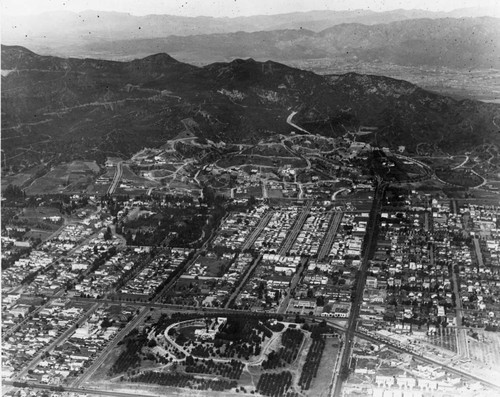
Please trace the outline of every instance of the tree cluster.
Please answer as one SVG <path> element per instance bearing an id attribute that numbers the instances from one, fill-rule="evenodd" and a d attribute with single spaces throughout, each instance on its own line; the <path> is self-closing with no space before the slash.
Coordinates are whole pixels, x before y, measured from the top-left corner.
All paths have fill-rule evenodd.
<path id="1" fill-rule="evenodd" d="M 258 393 L 260 393 L 266 396 L 276 397 L 280 397 L 285 395 L 290 387 L 292 383 L 292 374 L 288 371 L 284 371 L 279 373 L 265 373 L 260 376 L 258 383 L 256 388 Z"/>
<path id="2" fill-rule="evenodd" d="M 136 383 L 156 384 L 164 386 L 174 387 L 189 388 L 199 390 L 204 390 L 223 391 L 237 387 L 237 382 L 233 380 L 230 381 L 223 379 L 210 380 L 197 378 L 192 375 L 175 372 L 171 373 L 161 372 L 147 371 L 131 378 L 130 381 Z"/>
<path id="3" fill-rule="evenodd" d="M 318 338 L 313 340 L 313 342 L 306 357 L 306 360 L 303 366 L 299 382 L 302 390 L 308 390 L 312 381 L 317 375 L 322 356 L 325 346 L 325 342 L 324 338 Z"/>
<path id="4" fill-rule="evenodd" d="M 186 357 L 186 366 L 185 370 L 187 373 L 191 373 L 210 374 L 222 376 L 226 378 L 237 380 L 240 378 L 242 372 L 244 367 L 243 363 L 237 360 L 232 360 L 228 363 L 220 362 L 214 362 L 212 359 L 208 360 L 201 360 L 195 359 L 191 356 Z"/>
<path id="5" fill-rule="evenodd" d="M 288 328 L 282 335 L 281 341 L 282 347 L 277 351 L 271 351 L 268 355 L 267 359 L 263 361 L 262 365 L 263 369 L 274 369 L 279 367 L 283 367 L 287 364 L 294 362 L 297 357 L 301 345 L 304 338 L 304 335 L 302 331 L 298 329 Z"/>
<path id="6" fill-rule="evenodd" d="M 139 334 L 136 328 L 126 336 L 124 342 L 126 348 L 122 351 L 109 371 L 109 375 L 111 376 L 125 372 L 130 369 L 138 367 L 141 362 L 141 356 L 140 356 L 142 349 L 148 342 L 147 334 L 143 333 Z"/>
<path id="7" fill-rule="evenodd" d="M 6 188 L 3 194 L 3 198 L 4 197 L 8 200 L 13 200 L 18 198 L 22 198 L 24 197 L 24 193 L 22 189 L 19 186 L 15 185 L 9 184 Z"/>

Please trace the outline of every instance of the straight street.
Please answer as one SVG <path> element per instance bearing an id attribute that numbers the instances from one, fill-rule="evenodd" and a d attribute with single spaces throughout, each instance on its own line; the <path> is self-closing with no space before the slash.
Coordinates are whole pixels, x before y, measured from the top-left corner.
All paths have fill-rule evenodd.
<path id="1" fill-rule="evenodd" d="M 227 309 L 233 303 L 248 279 L 254 271 L 255 269 L 262 259 L 262 255 L 259 255 L 253 262 L 250 266 L 245 275 L 243 279 L 239 284 L 236 289 L 231 295 L 226 304 L 226 305 L 223 307 Z"/>
<path id="2" fill-rule="evenodd" d="M 330 252 L 335 237 L 343 216 L 343 212 L 336 212 L 332 218 L 330 222 L 329 228 L 322 245 L 318 255 L 318 261 L 322 261 L 326 257 L 327 257 Z"/>
<path id="3" fill-rule="evenodd" d="M 288 234 L 279 252 L 280 255 L 286 255 L 293 245 L 298 235 L 308 216 L 313 203 L 313 200 L 308 200 L 307 204 L 301 212 L 293 225 L 291 230 Z"/>
<path id="4" fill-rule="evenodd" d="M 305 257 L 303 257 L 291 281 L 289 291 L 286 297 L 284 297 L 278 309 L 278 313 L 282 314 L 285 313 L 288 307 L 292 294 L 301 278 L 305 267 L 307 266 L 309 259 Z"/>
<path id="5" fill-rule="evenodd" d="M 244 251 L 252 247 L 256 240 L 263 230 L 266 227 L 274 212 L 269 210 L 259 222 L 257 226 L 250 234 L 242 246 L 242 251 Z"/>
<path id="6" fill-rule="evenodd" d="M 346 333 L 344 343 L 345 346 L 340 363 L 341 376 L 337 377 L 335 384 L 333 386 L 331 394 L 332 397 L 341 397 L 342 384 L 344 380 L 342 373 L 348 369 L 352 355 L 352 348 L 355 333 L 367 275 L 367 270 L 369 266 L 369 260 L 373 257 L 376 247 L 378 231 L 378 220 L 385 188 L 385 184 L 378 185 L 375 193 L 367 229 L 365 250 L 360 268 L 356 287 L 352 304 Z"/>
<path id="7" fill-rule="evenodd" d="M 469 347 L 467 341 L 467 330 L 463 328 L 462 323 L 462 316 L 463 312 L 462 305 L 462 299 L 461 301 L 458 285 L 458 277 L 455 271 L 453 269 L 452 274 L 452 280 L 456 303 L 455 305 L 456 313 L 456 321 L 457 353 L 461 358 L 466 359 L 470 359 L 469 352 Z"/>

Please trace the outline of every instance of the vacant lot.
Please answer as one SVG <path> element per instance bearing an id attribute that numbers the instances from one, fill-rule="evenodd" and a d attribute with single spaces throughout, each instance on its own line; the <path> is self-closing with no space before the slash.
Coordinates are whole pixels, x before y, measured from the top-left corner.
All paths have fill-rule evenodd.
<path id="1" fill-rule="evenodd" d="M 254 146 L 243 151 L 242 154 L 247 155 L 257 155 L 269 157 L 290 157 L 290 152 L 281 144 L 269 144 L 271 145 Z"/>
<path id="2" fill-rule="evenodd" d="M 122 180 L 124 182 L 129 182 L 135 186 L 138 187 L 143 186 L 146 188 L 155 187 L 159 186 L 159 183 L 139 176 L 134 173 L 128 166 L 124 165 L 123 167 Z"/>
<path id="3" fill-rule="evenodd" d="M 35 231 L 44 232 L 46 231 L 51 232 L 57 230 L 61 226 L 64 221 L 58 209 L 51 207 L 31 207 L 29 208 L 24 208 L 22 212 L 18 216 L 18 220 L 15 222 L 21 225 L 28 226 Z M 61 219 L 54 219 L 54 221 L 47 219 L 51 217 L 61 217 Z M 31 237 L 39 237 L 43 239 L 43 236 L 35 236 L 36 233 L 32 233 Z"/>
<path id="4" fill-rule="evenodd" d="M 281 189 L 268 189 L 268 197 L 271 198 L 283 198 L 283 194 Z"/>
<path id="5" fill-rule="evenodd" d="M 243 189 L 239 190 L 241 191 L 235 190 L 234 194 L 235 198 L 247 198 L 251 196 L 257 197 L 261 197 L 262 195 L 262 188 L 259 186 L 253 186 Z"/>
<path id="6" fill-rule="evenodd" d="M 26 189 L 26 193 L 31 195 L 44 194 L 51 194 L 65 192 L 84 191 L 94 180 L 99 168 L 95 162 L 73 161 L 75 162 L 59 165 L 41 177 L 37 179 Z"/>
<path id="7" fill-rule="evenodd" d="M 468 337 L 469 349 L 471 358 L 475 359 L 498 371 L 500 374 L 500 333 L 477 330 L 477 338 Z"/>
<path id="8" fill-rule="evenodd" d="M 3 176 L 1 180 L 1 188 L 2 192 L 8 185 L 15 185 L 21 187 L 26 183 L 27 183 L 32 176 L 32 174 L 28 173 L 20 173 L 15 175 L 9 176 Z"/>
<path id="9" fill-rule="evenodd" d="M 428 338 L 428 342 L 439 347 L 455 352 L 457 352 L 457 348 L 456 329 L 447 327 L 445 328 L 439 328 L 436 330 L 436 334 L 426 337 Z"/>
<path id="10" fill-rule="evenodd" d="M 296 157 L 270 157 L 258 155 L 234 155 L 236 156 L 224 158 L 218 161 L 217 165 L 223 168 L 237 167 L 243 165 L 254 165 L 257 167 L 261 166 L 276 167 L 281 167 L 289 164 L 293 168 L 305 168 L 307 165 L 306 161 L 300 158 Z"/>
<path id="11" fill-rule="evenodd" d="M 203 266 L 207 266 L 207 271 L 206 276 L 211 277 L 221 277 L 225 272 L 225 271 L 229 265 L 230 261 L 229 260 L 207 257 L 200 256 L 198 260 Z"/>
<path id="12" fill-rule="evenodd" d="M 457 169 L 458 170 L 436 171 L 436 176 L 443 181 L 449 183 L 453 185 L 467 187 L 474 187 L 479 185 L 483 182 L 482 178 L 481 178 L 476 175 L 471 173 L 467 170 L 461 169 Z"/>
<path id="13" fill-rule="evenodd" d="M 28 184 L 30 179 L 35 177 L 38 172 L 43 173 L 44 165 L 38 165 L 22 172 L 14 175 L 2 175 L 1 182 L 1 189 L 2 191 L 10 184 L 18 186 L 23 187 Z"/>
<path id="14" fill-rule="evenodd" d="M 453 168 L 463 163 L 467 156 L 462 156 L 446 157 L 443 156 L 439 157 L 416 157 L 414 158 L 428 165 L 432 168 Z"/>

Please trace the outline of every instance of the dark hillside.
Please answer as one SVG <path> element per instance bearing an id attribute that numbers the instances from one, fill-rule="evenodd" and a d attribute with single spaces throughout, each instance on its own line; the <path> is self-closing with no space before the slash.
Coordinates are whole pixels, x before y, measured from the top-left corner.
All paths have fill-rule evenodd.
<path id="1" fill-rule="evenodd" d="M 259 62 L 252 59 L 213 64 L 200 68 L 179 62 L 164 53 L 128 62 L 113 62 L 101 60 L 40 56 L 21 47 L 2 46 L 2 137 L 2 146 L 8 165 L 23 167 L 47 160 L 95 159 L 103 163 L 106 156 L 128 156 L 145 146 L 157 147 L 183 130 L 182 119 L 190 118 L 198 124 L 198 134 L 215 141 L 236 142 L 257 142 L 263 137 L 279 133 L 288 133 L 293 128 L 285 122 L 292 111 L 299 111 L 293 121 L 312 132 L 329 135 L 340 134 L 363 125 L 379 127 L 379 132 L 370 137 L 376 144 L 391 146 L 405 145 L 412 151 L 420 142 L 435 144 L 449 152 L 461 151 L 484 142 L 498 142 L 500 136 L 493 122 L 494 117 L 500 117 L 500 106 L 472 101 L 459 101 L 423 90 L 407 82 L 378 76 L 360 75 L 351 73 L 338 76 L 321 76 L 271 61 Z"/>

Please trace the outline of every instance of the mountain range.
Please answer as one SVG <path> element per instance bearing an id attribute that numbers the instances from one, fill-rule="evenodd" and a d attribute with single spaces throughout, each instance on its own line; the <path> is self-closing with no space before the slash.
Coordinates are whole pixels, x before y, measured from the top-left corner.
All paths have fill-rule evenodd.
<path id="1" fill-rule="evenodd" d="M 231 18 L 198 17 L 194 18 L 165 15 L 134 16 L 129 14 L 112 12 L 86 11 L 80 13 L 62 12 L 34 16 L 8 17 L 2 25 L 2 44 L 25 45 L 41 54 L 123 60 L 129 60 L 164 51 L 184 62 L 202 64 L 248 57 L 263 61 L 271 59 L 281 62 L 297 60 L 330 58 L 335 60 L 381 62 L 407 66 L 427 65 L 466 69 L 477 68 L 500 68 L 499 42 L 500 32 L 500 20 L 492 17 L 478 17 L 478 15 L 491 15 L 491 10 L 462 9 L 446 13 L 417 10 L 397 10 L 378 13 L 366 10 L 346 11 L 323 11 Z"/>
<path id="2" fill-rule="evenodd" d="M 85 53 L 106 54 L 121 59 L 137 54 L 144 56 L 163 50 L 181 61 L 200 64 L 246 57 L 264 61 L 270 59 L 286 63 L 290 61 L 327 58 L 352 62 L 374 62 L 410 66 L 442 66 L 459 69 L 492 68 L 500 69 L 500 23 L 500 19 L 482 17 L 463 19 L 415 19 L 375 25 L 352 24 L 340 24 L 318 32 L 304 29 L 263 31 L 250 33 L 242 32 L 220 34 L 185 36 L 172 36 L 164 38 L 104 41 L 84 45 L 81 50 Z"/>
<path id="3" fill-rule="evenodd" d="M 421 143 L 434 145 L 449 153 L 464 151 L 486 142 L 500 144 L 500 135 L 494 122 L 500 115 L 500 106 L 471 100 L 457 100 L 429 92 L 407 82 L 379 76 L 362 75 L 354 73 L 324 76 L 293 68 L 273 61 L 259 62 L 252 59 L 240 59 L 197 67 L 177 61 L 169 55 L 162 53 L 127 62 L 42 56 L 18 46 L 2 46 L 2 147 L 7 165 L 20 169 L 41 162 L 80 159 L 95 159 L 102 163 L 107 156 L 127 157 L 144 147 L 157 147 L 186 129 L 186 123 L 196 135 L 214 141 L 255 143 L 262 139 L 279 133 L 288 134 L 293 128 L 285 122 L 292 111 L 297 112 L 293 121 L 310 132 L 337 137 L 366 125 L 376 128 L 377 132 L 366 137 L 374 144 L 393 147 L 405 145 L 411 153 Z"/>

